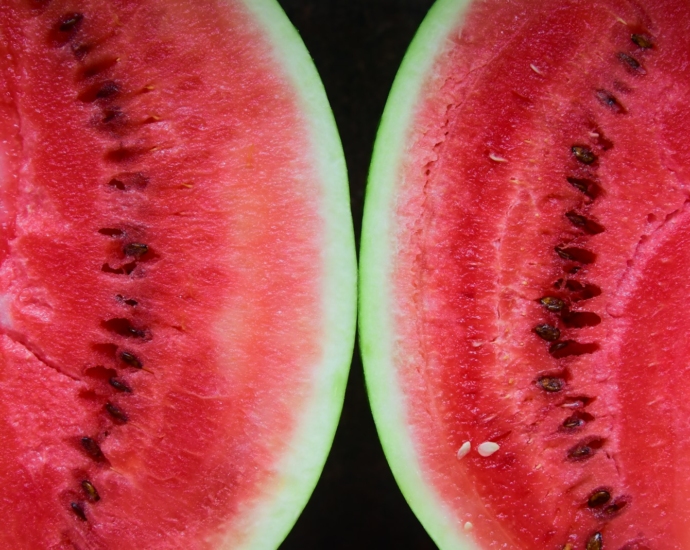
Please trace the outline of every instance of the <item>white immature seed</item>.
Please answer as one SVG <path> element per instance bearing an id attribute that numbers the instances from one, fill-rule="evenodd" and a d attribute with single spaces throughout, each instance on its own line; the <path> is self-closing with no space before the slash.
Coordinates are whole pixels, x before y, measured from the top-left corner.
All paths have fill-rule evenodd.
<path id="1" fill-rule="evenodd" d="M 530 64 L 530 68 L 536 73 L 540 75 L 542 75 L 543 74 L 540 69 L 533 64 Z"/>
<path id="2" fill-rule="evenodd" d="M 473 524 L 469 521 L 464 524 L 464 530 L 467 531 L 471 531 L 473 528 Z"/>
<path id="3" fill-rule="evenodd" d="M 503 163 L 508 162 L 506 158 L 500 156 L 494 153 L 490 153 L 489 156 L 489 157 L 492 161 L 497 162 Z"/>
<path id="4" fill-rule="evenodd" d="M 487 457 L 492 455 L 500 449 L 500 447 L 497 443 L 488 441 L 480 444 L 477 448 L 478 453 L 483 457 Z"/>
<path id="5" fill-rule="evenodd" d="M 471 449 L 471 442 L 469 441 L 465 441 L 459 449 L 457 453 L 457 459 L 461 459 L 469 453 Z"/>

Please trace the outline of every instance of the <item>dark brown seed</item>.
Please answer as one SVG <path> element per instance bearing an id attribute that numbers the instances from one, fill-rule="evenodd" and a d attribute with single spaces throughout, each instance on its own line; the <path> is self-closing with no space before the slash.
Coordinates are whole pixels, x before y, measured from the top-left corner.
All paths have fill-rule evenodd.
<path id="1" fill-rule="evenodd" d="M 103 99 L 111 97 L 119 93 L 120 89 L 117 83 L 113 81 L 107 81 L 101 85 L 97 92 L 96 91 L 95 97 L 99 99 Z"/>
<path id="2" fill-rule="evenodd" d="M 617 499 L 611 504 L 607 506 L 603 511 L 603 515 L 608 518 L 614 517 L 625 508 L 628 503 L 627 499 L 624 497 L 622 497 Z"/>
<path id="3" fill-rule="evenodd" d="M 119 407 L 109 402 L 104 407 L 107 412 L 115 419 L 120 422 L 125 423 L 129 421 L 128 415 Z"/>
<path id="4" fill-rule="evenodd" d="M 566 177 L 567 181 L 574 187 L 591 199 L 593 200 L 602 194 L 602 190 L 600 186 L 595 181 L 588 179 L 584 178 Z"/>
<path id="5" fill-rule="evenodd" d="M 543 376 L 538 379 L 537 383 L 543 390 L 547 392 L 552 393 L 560 392 L 565 386 L 565 382 L 562 378 L 547 376 Z"/>
<path id="6" fill-rule="evenodd" d="M 585 420 L 578 415 L 573 414 L 564 420 L 563 425 L 562 423 L 563 428 L 570 429 L 574 429 L 579 427 L 585 424 Z"/>
<path id="7" fill-rule="evenodd" d="M 571 151 L 572 153 L 578 161 L 586 165 L 590 165 L 594 163 L 597 159 L 597 157 L 591 149 L 585 146 L 580 146 L 576 145 L 571 147 Z"/>
<path id="8" fill-rule="evenodd" d="M 603 550 L 603 538 L 601 532 L 596 532 L 591 536 L 587 542 L 586 546 L 586 550 Z"/>
<path id="9" fill-rule="evenodd" d="M 89 501 L 93 502 L 97 502 L 100 500 L 100 496 L 97 490 L 93 484 L 88 480 L 84 480 L 81 482 L 81 486 Z"/>
<path id="10" fill-rule="evenodd" d="M 87 521 L 85 510 L 83 504 L 75 502 L 70 502 L 70 506 L 73 512 L 77 517 L 83 521 Z"/>
<path id="11" fill-rule="evenodd" d="M 132 389 L 125 382 L 113 377 L 108 380 L 110 385 L 117 390 L 122 392 L 131 393 Z"/>
<path id="12" fill-rule="evenodd" d="M 77 13 L 71 13 L 63 16 L 59 23 L 58 28 L 60 32 L 66 33 L 71 32 L 77 29 L 81 23 L 84 17 L 83 14 Z"/>
<path id="13" fill-rule="evenodd" d="M 81 444 L 86 453 L 90 456 L 95 460 L 99 461 L 104 459 L 104 456 L 100 447 L 97 442 L 93 439 L 89 437 L 81 437 Z"/>
<path id="14" fill-rule="evenodd" d="M 610 492 L 604 489 L 598 489 L 591 493 L 588 499 L 587 504 L 588 508 L 598 508 L 606 504 L 611 498 Z"/>
<path id="15" fill-rule="evenodd" d="M 615 113 L 622 114 L 626 112 L 626 110 L 618 100 L 615 96 L 603 89 L 596 90 L 596 95 L 600 103 Z"/>
<path id="16" fill-rule="evenodd" d="M 642 66 L 639 61 L 630 55 L 623 52 L 618 52 L 617 57 L 626 67 L 630 71 L 637 74 L 646 74 L 646 70 Z"/>
<path id="17" fill-rule="evenodd" d="M 122 352 L 120 355 L 121 360 L 128 365 L 138 369 L 142 369 L 143 365 L 139 359 L 133 354 L 129 352 Z"/>
<path id="18" fill-rule="evenodd" d="M 631 37 L 632 42 L 636 44 L 639 47 L 645 49 L 649 49 L 653 48 L 653 43 L 649 37 L 643 34 L 632 34 Z"/>
<path id="19" fill-rule="evenodd" d="M 139 258 L 143 256 L 148 253 L 149 249 L 148 245 L 141 243 L 128 243 L 124 248 L 124 254 L 127 256 L 135 257 Z"/>
<path id="20" fill-rule="evenodd" d="M 569 221 L 575 226 L 580 228 L 586 232 L 593 235 L 601 233 L 605 231 L 604 227 L 598 223 L 574 212 L 570 211 L 565 214 Z"/>
<path id="21" fill-rule="evenodd" d="M 586 264 L 590 264 L 596 262 L 596 256 L 592 251 L 577 247 L 570 247 L 556 246 L 554 249 L 558 256 L 565 260 Z"/>
<path id="22" fill-rule="evenodd" d="M 603 439 L 594 437 L 595 438 L 589 438 L 581 441 L 577 444 L 569 449 L 567 453 L 569 459 L 576 461 L 585 460 L 592 457 L 595 453 L 597 449 L 601 448 L 605 442 Z"/>
<path id="23" fill-rule="evenodd" d="M 554 342 L 560 338 L 560 331 L 558 328 L 548 324 L 542 324 L 534 327 L 534 332 L 543 339 L 550 342 Z"/>
<path id="24" fill-rule="evenodd" d="M 540 299 L 540 303 L 549 311 L 557 313 L 562 311 L 566 305 L 562 299 L 555 297 L 546 296 Z"/>

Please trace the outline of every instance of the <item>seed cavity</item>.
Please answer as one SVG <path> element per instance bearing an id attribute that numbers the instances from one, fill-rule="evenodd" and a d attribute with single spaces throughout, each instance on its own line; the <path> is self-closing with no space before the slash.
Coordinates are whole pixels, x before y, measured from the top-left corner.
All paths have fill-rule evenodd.
<path id="1" fill-rule="evenodd" d="M 614 517 L 620 514 L 627 505 L 628 501 L 626 497 L 619 497 L 611 504 L 607 506 L 602 510 L 601 514 L 604 518 L 609 519 Z"/>
<path id="2" fill-rule="evenodd" d="M 611 494 L 607 489 L 601 488 L 597 489 L 591 493 L 587 501 L 587 506 L 590 508 L 599 508 L 603 506 L 611 500 Z"/>
<path id="3" fill-rule="evenodd" d="M 599 234 L 605 231 L 604 227 L 595 221 L 588 218 L 573 211 L 568 211 L 565 215 L 570 222 L 575 226 L 581 229 L 591 235 Z"/>
<path id="4" fill-rule="evenodd" d="M 558 313 L 564 310 L 567 304 L 561 299 L 556 297 L 546 296 L 539 300 L 542 306 L 544 306 L 547 310 L 551 312 Z"/>
<path id="5" fill-rule="evenodd" d="M 89 501 L 92 502 L 97 502 L 100 500 L 100 496 L 96 488 L 90 481 L 85 479 L 81 481 L 81 486 Z"/>
<path id="6" fill-rule="evenodd" d="M 549 393 L 556 393 L 562 391 L 565 387 L 566 383 L 565 380 L 559 377 L 551 376 L 542 376 L 537 380 L 537 384 L 540 388 Z"/>
<path id="7" fill-rule="evenodd" d="M 141 361 L 133 354 L 129 352 L 125 351 L 120 354 L 120 359 L 126 364 L 133 367 L 138 369 L 142 369 L 143 365 Z"/>
<path id="8" fill-rule="evenodd" d="M 633 33 L 631 37 L 632 42 L 642 49 L 651 49 L 654 45 L 651 39 L 648 35 L 643 34 Z"/>
<path id="9" fill-rule="evenodd" d="M 599 449 L 604 445 L 605 440 L 601 438 L 596 437 L 594 438 L 589 438 L 581 441 L 567 451 L 567 456 L 570 461 L 583 461 L 592 457 L 596 452 Z"/>
<path id="10" fill-rule="evenodd" d="M 133 189 L 141 190 L 147 187 L 149 180 L 147 176 L 140 172 L 123 172 L 114 176 L 108 183 L 108 185 L 122 191 Z"/>
<path id="11" fill-rule="evenodd" d="M 534 332 L 543 339 L 547 341 L 552 342 L 559 340 L 561 333 L 558 328 L 548 324 L 540 324 L 533 328 Z"/>
<path id="12" fill-rule="evenodd" d="M 575 145 L 571 147 L 571 151 L 574 157 L 581 163 L 586 165 L 590 165 L 594 163 L 598 158 L 590 148 L 586 146 L 579 145 Z"/>
<path id="13" fill-rule="evenodd" d="M 129 419 L 128 415 L 118 406 L 108 402 L 104 407 L 107 412 L 117 421 L 123 423 L 128 423 Z"/>
<path id="14" fill-rule="evenodd" d="M 600 348 L 599 344 L 595 343 L 581 343 L 574 340 L 566 340 L 564 341 L 556 342 L 549 347 L 549 353 L 556 359 L 564 358 L 570 356 L 576 356 L 593 353 L 599 350 Z"/>
<path id="15" fill-rule="evenodd" d="M 121 275 L 129 275 L 133 272 L 137 265 L 137 261 L 133 261 L 122 265 L 123 266 L 118 267 L 112 267 L 107 263 L 103 264 L 101 270 L 106 273 Z"/>
<path id="16" fill-rule="evenodd" d="M 619 60 L 625 67 L 630 72 L 634 74 L 645 75 L 646 71 L 639 61 L 632 56 L 624 52 L 620 52 L 616 55 Z"/>
<path id="17" fill-rule="evenodd" d="M 589 283 L 582 284 L 578 281 L 570 279 L 565 282 L 565 288 L 574 293 L 572 300 L 577 302 L 590 299 L 601 295 L 601 288 L 596 285 Z"/>
<path id="18" fill-rule="evenodd" d="M 586 550 L 603 550 L 603 538 L 601 532 L 595 532 L 588 540 L 586 546 Z"/>
<path id="19" fill-rule="evenodd" d="M 81 437 L 81 446 L 91 458 L 97 461 L 103 461 L 105 457 L 100 447 L 96 441 L 90 437 Z"/>
<path id="20" fill-rule="evenodd" d="M 597 314 L 593 312 L 589 312 L 585 311 L 581 312 L 577 311 L 569 311 L 562 316 L 563 323 L 570 328 L 581 328 L 597 326 L 601 323 L 601 317 Z"/>
<path id="21" fill-rule="evenodd" d="M 600 88 L 599 90 L 596 90 L 596 96 L 602 105 L 603 105 L 615 113 L 619 114 L 623 114 L 627 112 L 626 110 L 616 97 L 609 92 Z"/>
<path id="22" fill-rule="evenodd" d="M 87 521 L 87 517 L 86 517 L 84 505 L 80 503 L 76 502 L 71 502 L 70 507 L 74 514 L 81 520 L 85 522 Z"/>

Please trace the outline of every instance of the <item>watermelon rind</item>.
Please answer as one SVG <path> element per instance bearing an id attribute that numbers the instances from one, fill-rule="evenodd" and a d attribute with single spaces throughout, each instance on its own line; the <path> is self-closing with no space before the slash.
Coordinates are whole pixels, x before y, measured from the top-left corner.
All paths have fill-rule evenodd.
<path id="1" fill-rule="evenodd" d="M 285 77 L 294 87 L 305 123 L 309 129 L 308 136 L 312 151 L 310 157 L 321 184 L 320 216 L 323 220 L 322 251 L 322 282 L 323 334 L 320 364 L 312 366 L 311 395 L 297 419 L 297 429 L 286 452 L 276 464 L 274 480 L 255 501 L 246 503 L 240 514 L 244 528 L 239 528 L 245 535 L 237 539 L 237 524 L 221 544 L 221 548 L 246 549 L 273 549 L 281 544 L 298 518 L 315 487 L 332 444 L 342 407 L 355 338 L 357 273 L 354 237 L 349 203 L 348 180 L 342 148 L 331 109 L 315 66 L 299 34 L 275 0 L 244 0 L 245 6 L 262 31 L 268 35 L 276 65 L 283 68 Z"/>
<path id="2" fill-rule="evenodd" d="M 397 335 L 394 320 L 396 305 L 393 294 L 394 282 L 392 278 L 396 247 L 396 194 L 403 184 L 401 168 L 406 155 L 417 105 L 426 84 L 432 79 L 435 62 L 451 45 L 450 32 L 460 28 L 470 0 L 438 0 L 432 7 L 419 28 L 404 58 L 389 95 L 376 139 L 366 193 L 360 254 L 360 302 L 359 337 L 368 393 L 376 426 L 388 463 L 405 498 L 415 514 L 436 544 L 443 549 L 473 550 L 478 548 L 431 486 L 430 480 L 426 479 L 415 448 L 407 418 L 405 395 L 397 377 L 395 364 Z"/>

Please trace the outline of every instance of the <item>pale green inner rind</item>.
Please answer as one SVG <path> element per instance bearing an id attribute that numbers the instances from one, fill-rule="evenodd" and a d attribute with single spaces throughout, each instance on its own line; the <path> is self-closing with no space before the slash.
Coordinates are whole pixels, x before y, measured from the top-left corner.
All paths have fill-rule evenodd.
<path id="1" fill-rule="evenodd" d="M 296 90 L 301 111 L 308 125 L 316 174 L 322 183 L 320 213 L 325 234 L 321 235 L 323 284 L 322 293 L 323 321 L 322 362 L 313 369 L 311 396 L 297 420 L 298 428 L 290 443 L 289 450 L 275 467 L 276 476 L 262 497 L 258 498 L 251 509 L 245 511 L 240 521 L 247 529 L 238 547 L 235 533 L 231 533 L 223 547 L 229 549 L 275 549 L 283 541 L 302 511 L 315 487 L 331 446 L 340 415 L 353 351 L 356 314 L 356 291 L 357 277 L 354 238 L 349 202 L 347 174 L 341 145 L 330 106 L 317 71 L 299 35 L 275 0 L 243 0 L 249 11 L 269 37 L 277 63 Z"/>
<path id="2" fill-rule="evenodd" d="M 366 196 L 360 255 L 360 344 L 364 365 L 368 392 L 378 433 L 390 466 L 404 496 L 416 515 L 438 546 L 443 549 L 475 550 L 477 546 L 463 530 L 424 475 L 407 421 L 406 396 L 397 376 L 395 360 L 396 338 L 393 270 L 397 245 L 396 207 L 401 181 L 401 168 L 411 144 L 412 127 L 424 86 L 429 81 L 436 61 L 447 45 L 451 32 L 459 30 L 470 0 L 438 0 L 424 20 L 406 54 L 391 90 L 376 139 Z"/>

